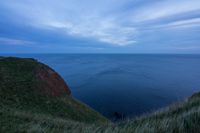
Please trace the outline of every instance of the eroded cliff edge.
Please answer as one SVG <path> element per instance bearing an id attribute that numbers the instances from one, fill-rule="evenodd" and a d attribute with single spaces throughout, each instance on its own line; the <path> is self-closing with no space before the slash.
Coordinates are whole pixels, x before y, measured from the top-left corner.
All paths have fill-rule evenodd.
<path id="1" fill-rule="evenodd" d="M 72 94 L 68 86 L 59 74 L 52 69 L 48 66 L 34 59 L 26 58 L 4 57 L 0 57 L 0 108 L 6 112 L 10 110 L 18 112 L 22 111 L 31 114 L 36 114 L 47 115 L 51 117 L 62 118 L 69 120 L 71 120 L 88 123 L 102 123 L 107 122 L 107 119 L 97 112 L 86 105 L 73 98 L 70 94 Z"/>

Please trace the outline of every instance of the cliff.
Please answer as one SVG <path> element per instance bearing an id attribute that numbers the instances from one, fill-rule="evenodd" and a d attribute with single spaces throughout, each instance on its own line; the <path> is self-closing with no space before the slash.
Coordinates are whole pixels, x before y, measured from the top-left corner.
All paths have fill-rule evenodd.
<path id="1" fill-rule="evenodd" d="M 0 109 L 8 112 L 10 111 L 14 111 L 18 112 L 22 111 L 31 114 L 36 114 L 47 115 L 51 117 L 62 118 L 81 122 L 90 123 L 102 123 L 107 122 L 107 119 L 102 116 L 98 113 L 86 105 L 82 103 L 70 96 L 71 92 L 69 88 L 63 79 L 52 69 L 46 65 L 39 62 L 33 59 L 14 58 L 12 57 L 5 58 L 1 57 L 0 60 Z"/>
<path id="2" fill-rule="evenodd" d="M 58 97 L 66 94 L 69 95 L 71 94 L 71 92 L 69 88 L 65 82 L 60 76 L 59 74 L 52 69 L 46 65 L 41 63 L 39 63 L 38 67 L 35 72 L 34 76 L 41 82 L 44 83 L 38 88 L 41 88 L 41 93 L 42 91 L 45 95 L 54 96 L 58 96 Z"/>

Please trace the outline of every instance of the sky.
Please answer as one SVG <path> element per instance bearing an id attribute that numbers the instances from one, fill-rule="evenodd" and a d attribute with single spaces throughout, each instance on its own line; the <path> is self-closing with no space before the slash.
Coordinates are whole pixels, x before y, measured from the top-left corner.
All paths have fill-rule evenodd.
<path id="1" fill-rule="evenodd" d="M 190 53 L 188 54 L 200 53 L 200 0 L 0 0 L 0 53 Z"/>

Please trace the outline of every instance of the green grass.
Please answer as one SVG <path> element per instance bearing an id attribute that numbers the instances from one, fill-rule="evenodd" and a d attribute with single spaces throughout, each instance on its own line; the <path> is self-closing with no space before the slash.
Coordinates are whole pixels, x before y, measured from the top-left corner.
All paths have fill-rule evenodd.
<path id="1" fill-rule="evenodd" d="M 81 103 L 70 96 L 66 94 L 66 95 L 60 97 L 56 97 L 44 95 L 40 92 L 42 89 L 40 85 L 43 84 L 36 78 L 35 74 L 37 69 L 43 65 L 35 60 L 30 59 L 8 58 L 0 59 L 0 108 L 9 108 L 13 110 L 19 110 L 26 111 L 30 113 L 42 113 L 51 116 L 69 119 L 83 122 L 94 123 L 92 122 L 102 123 L 107 122 L 107 119 L 102 116 L 98 113 L 87 106 Z"/>
<path id="2" fill-rule="evenodd" d="M 0 62 L 0 75 L 4 75 L 0 77 L 1 82 L 0 95 L 0 132 L 49 132 L 56 133 L 60 132 L 71 133 L 200 133 L 200 93 L 197 93 L 192 96 L 184 101 L 159 110 L 153 113 L 147 114 L 139 117 L 135 119 L 123 121 L 118 123 L 112 123 L 107 121 L 100 115 L 85 105 L 75 100 L 69 96 L 64 96 L 60 98 L 46 97 L 39 96 L 37 91 L 30 94 L 30 90 L 35 90 L 33 83 L 39 82 L 32 78 L 34 73 L 31 74 L 29 70 L 35 69 L 37 66 L 37 62 L 35 65 L 34 61 L 27 60 L 28 64 L 29 64 L 27 68 L 22 67 L 25 60 L 22 60 L 22 65 L 17 60 L 17 66 L 9 60 L 6 64 L 5 61 Z M 19 70 L 19 69 L 23 68 L 23 72 Z M 24 77 L 21 77 L 22 72 Z M 22 84 L 18 81 L 23 81 Z M 30 64 L 31 61 L 34 64 Z M 23 94 L 17 94 L 21 92 Z M 20 89 L 21 91 L 17 90 Z"/>
<path id="3" fill-rule="evenodd" d="M 118 123 L 96 124 L 75 121 L 64 118 L 57 117 L 42 113 L 35 113 L 19 110 L 8 108 L 0 108 L 0 118 L 1 116 L 0 123 L 2 132 L 53 132 L 58 133 L 56 132 L 77 133 L 199 133 L 200 129 L 200 97 L 195 97 L 185 101 L 181 103 L 175 104 L 171 106 L 156 112 L 152 114 L 146 115 L 133 120 L 129 120 Z"/>

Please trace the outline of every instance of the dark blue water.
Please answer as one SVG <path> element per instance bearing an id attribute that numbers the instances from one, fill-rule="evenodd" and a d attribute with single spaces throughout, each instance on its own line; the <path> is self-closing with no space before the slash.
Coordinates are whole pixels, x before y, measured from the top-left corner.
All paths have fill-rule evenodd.
<path id="1" fill-rule="evenodd" d="M 112 119 L 114 116 L 114 111 L 130 117 L 143 114 L 168 105 L 173 102 L 181 100 L 188 96 L 192 95 L 195 92 L 200 91 L 200 55 L 150 55 L 124 54 L 38 54 L 32 55 L 16 55 L 22 57 L 33 57 L 47 64 L 56 70 L 65 80 L 71 89 L 74 97 L 87 104 L 107 117 Z"/>

